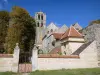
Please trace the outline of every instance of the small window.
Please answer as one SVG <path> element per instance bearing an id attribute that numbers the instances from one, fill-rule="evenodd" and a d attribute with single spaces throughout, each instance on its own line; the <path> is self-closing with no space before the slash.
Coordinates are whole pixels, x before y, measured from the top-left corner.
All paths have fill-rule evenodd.
<path id="1" fill-rule="evenodd" d="M 41 23 L 41 27 L 43 27 L 43 23 Z"/>
<path id="2" fill-rule="evenodd" d="M 39 27 L 39 21 L 37 24 L 37 27 Z"/>
<path id="3" fill-rule="evenodd" d="M 43 15 L 41 15 L 41 20 L 43 20 Z"/>
<path id="4" fill-rule="evenodd" d="M 38 15 L 38 19 L 40 20 L 40 15 Z"/>
<path id="5" fill-rule="evenodd" d="M 53 29 L 51 29 L 51 32 L 53 32 Z"/>
<path id="6" fill-rule="evenodd" d="M 64 51 L 65 56 L 66 54 L 66 52 Z"/>
<path id="7" fill-rule="evenodd" d="M 47 31 L 47 34 L 49 34 L 49 31 Z"/>
<path id="8" fill-rule="evenodd" d="M 55 41 L 53 41 L 52 44 L 52 46 L 55 46 Z"/>

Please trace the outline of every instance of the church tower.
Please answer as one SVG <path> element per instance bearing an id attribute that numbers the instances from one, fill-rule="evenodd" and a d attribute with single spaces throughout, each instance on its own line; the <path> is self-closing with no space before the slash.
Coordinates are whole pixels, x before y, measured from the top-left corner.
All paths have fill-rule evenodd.
<path id="1" fill-rule="evenodd" d="M 36 41 L 35 41 L 37 45 L 38 45 L 41 50 L 42 46 L 42 38 L 44 37 L 43 34 L 44 36 L 43 30 L 45 29 L 46 25 L 46 14 L 42 12 L 36 12 L 35 16 L 36 26 Z"/>
<path id="2" fill-rule="evenodd" d="M 35 17 L 37 27 L 44 27 L 45 29 L 46 25 L 46 17 L 45 13 L 41 12 L 36 12 Z"/>

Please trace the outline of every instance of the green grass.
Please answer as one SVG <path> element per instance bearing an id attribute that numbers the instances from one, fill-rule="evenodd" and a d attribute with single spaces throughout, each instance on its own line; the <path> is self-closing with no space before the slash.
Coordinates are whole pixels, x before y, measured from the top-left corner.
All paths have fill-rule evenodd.
<path id="1" fill-rule="evenodd" d="M 12 75 L 16 73 L 8 72 L 0 72 L 0 75 Z"/>
<path id="2" fill-rule="evenodd" d="M 100 75 L 100 68 L 94 68 L 90 69 L 70 69 L 64 70 L 66 69 L 59 70 L 55 70 L 41 71 L 36 71 L 29 74 L 30 75 Z M 23 75 L 21 73 L 19 74 L 20 73 L 7 72 L 0 72 L 0 75 Z"/>
<path id="3" fill-rule="evenodd" d="M 0 75 L 22 75 L 18 73 L 8 72 L 0 72 Z"/>
<path id="4" fill-rule="evenodd" d="M 65 69 L 60 70 L 56 70 L 44 71 L 36 71 L 29 74 L 32 75 L 100 75 L 100 68 L 95 68 L 91 69 L 73 69 L 63 70 Z"/>

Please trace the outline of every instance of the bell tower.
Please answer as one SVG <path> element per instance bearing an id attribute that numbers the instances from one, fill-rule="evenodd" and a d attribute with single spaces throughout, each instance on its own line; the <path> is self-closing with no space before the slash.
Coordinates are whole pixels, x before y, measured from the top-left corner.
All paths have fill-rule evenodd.
<path id="1" fill-rule="evenodd" d="M 41 12 L 36 12 L 35 16 L 36 24 L 37 27 L 41 27 L 45 28 L 46 26 L 46 14 L 40 11 Z"/>
<path id="2" fill-rule="evenodd" d="M 38 45 L 40 50 L 42 47 L 42 39 L 44 36 L 43 30 L 45 29 L 46 25 L 46 14 L 42 12 L 36 12 L 35 15 L 36 28 L 36 38 L 35 43 L 36 41 L 37 47 Z"/>

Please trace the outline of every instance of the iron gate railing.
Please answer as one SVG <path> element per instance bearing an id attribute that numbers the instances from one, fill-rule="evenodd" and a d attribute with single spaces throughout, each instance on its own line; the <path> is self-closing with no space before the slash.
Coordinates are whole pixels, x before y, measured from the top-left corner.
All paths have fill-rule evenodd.
<path id="1" fill-rule="evenodd" d="M 19 72 L 31 72 L 32 70 L 31 58 L 31 54 L 28 52 L 23 52 L 25 53 L 20 53 L 19 60 Z"/>

